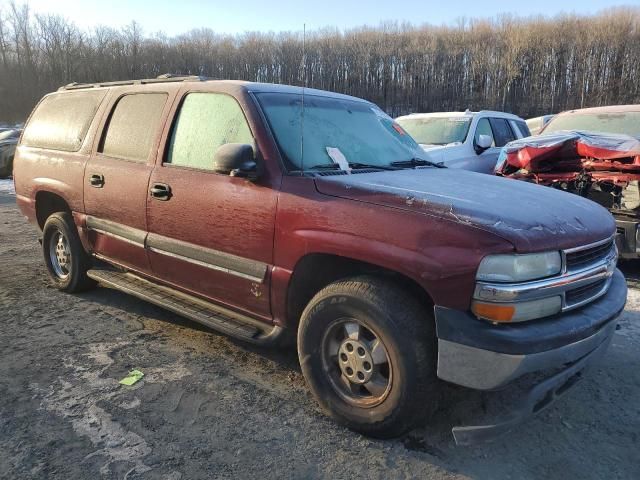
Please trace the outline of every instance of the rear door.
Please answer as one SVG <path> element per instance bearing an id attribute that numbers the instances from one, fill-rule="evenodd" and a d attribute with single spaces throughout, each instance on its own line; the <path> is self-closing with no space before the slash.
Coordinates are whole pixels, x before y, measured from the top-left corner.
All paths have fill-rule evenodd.
<path id="1" fill-rule="evenodd" d="M 146 206 L 148 185 L 163 124 L 169 109 L 170 94 L 166 90 L 140 93 L 125 93 L 117 98 L 103 123 L 102 132 L 95 152 L 86 167 L 84 178 L 84 198 L 90 244 L 95 254 L 117 264 L 145 273 L 151 272 L 145 248 L 145 240 L 147 232 L 146 217 Z"/>
<path id="2" fill-rule="evenodd" d="M 168 127 L 162 160 L 152 173 L 147 211 L 149 234 L 147 240 L 150 261 L 154 276 L 183 289 L 265 318 L 270 316 L 269 277 L 272 260 L 277 191 L 272 187 L 267 175 L 255 182 L 216 173 L 212 170 L 214 154 L 219 146 L 228 143 L 254 144 L 253 135 L 242 109 L 234 97 L 223 93 L 193 91 L 185 93 L 178 107 L 172 125 Z M 162 189 L 170 193 L 163 196 Z"/>

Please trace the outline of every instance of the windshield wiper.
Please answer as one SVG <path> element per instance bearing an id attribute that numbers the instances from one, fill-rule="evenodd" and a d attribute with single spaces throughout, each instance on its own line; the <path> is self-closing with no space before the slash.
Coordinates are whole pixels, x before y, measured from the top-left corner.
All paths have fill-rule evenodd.
<path id="1" fill-rule="evenodd" d="M 348 164 L 350 168 L 355 169 L 360 169 L 367 168 L 385 170 L 397 170 L 398 168 L 391 166 L 384 166 L 369 164 L 358 162 L 349 162 Z M 341 169 L 340 165 L 334 163 L 330 164 L 321 164 L 310 167 L 304 170 L 327 169 Z"/>
<path id="2" fill-rule="evenodd" d="M 398 169 L 392 166 L 384 166 L 369 164 L 357 162 L 349 162 L 349 167 L 357 169 L 368 168 L 386 170 L 396 170 Z"/>
<path id="3" fill-rule="evenodd" d="M 439 168 L 447 168 L 442 162 L 438 162 L 438 163 L 423 159 L 415 158 L 415 157 L 408 160 L 399 161 L 391 162 L 391 165 L 395 167 L 410 167 L 425 166 L 429 166 Z"/>

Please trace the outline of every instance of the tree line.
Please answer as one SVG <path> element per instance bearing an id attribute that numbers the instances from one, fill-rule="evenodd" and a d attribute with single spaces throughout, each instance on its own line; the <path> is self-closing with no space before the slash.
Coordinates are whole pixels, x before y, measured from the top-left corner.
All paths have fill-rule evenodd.
<path id="1" fill-rule="evenodd" d="M 589 16 L 566 14 L 553 17 L 519 17 L 507 15 L 489 19 L 460 19 L 456 24 L 444 26 L 400 24 L 394 22 L 342 31 L 330 28 L 307 32 L 304 39 L 302 32 L 219 34 L 209 29 L 198 29 L 172 38 L 162 34 L 145 35 L 136 21 L 120 29 L 100 25 L 86 32 L 61 16 L 33 14 L 27 5 L 12 3 L 0 10 L 0 120 L 23 121 L 42 94 L 71 82 L 91 82 L 154 77 L 168 72 L 172 73 L 309 86 L 353 95 L 373 101 L 394 116 L 411 112 L 487 109 L 505 110 L 527 117 L 574 108 L 612 104 L 640 103 L 640 9 L 631 7 L 611 9 Z"/>

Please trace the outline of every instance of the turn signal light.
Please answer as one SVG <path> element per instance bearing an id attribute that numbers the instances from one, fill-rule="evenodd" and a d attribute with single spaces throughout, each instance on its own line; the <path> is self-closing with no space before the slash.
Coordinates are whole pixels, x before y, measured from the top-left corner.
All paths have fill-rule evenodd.
<path id="1" fill-rule="evenodd" d="M 562 309 L 562 298 L 559 296 L 554 296 L 529 301 L 509 303 L 489 302 L 473 301 L 471 308 L 472 312 L 478 317 L 494 322 L 520 322 L 545 317 L 559 313 Z"/>
<path id="2" fill-rule="evenodd" d="M 504 305 L 493 303 L 487 303 L 473 302 L 472 307 L 472 312 L 478 317 L 497 322 L 510 322 L 514 316 L 515 308 L 513 305 Z"/>

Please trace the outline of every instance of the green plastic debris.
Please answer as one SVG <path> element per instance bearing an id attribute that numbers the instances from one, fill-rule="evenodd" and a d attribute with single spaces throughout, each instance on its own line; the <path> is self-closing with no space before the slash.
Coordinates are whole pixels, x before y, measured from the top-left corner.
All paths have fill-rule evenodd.
<path id="1" fill-rule="evenodd" d="M 138 370 L 131 370 L 126 377 L 122 379 L 119 383 L 123 385 L 130 386 L 134 385 L 136 383 L 143 378 L 144 374 L 144 373 Z"/>

